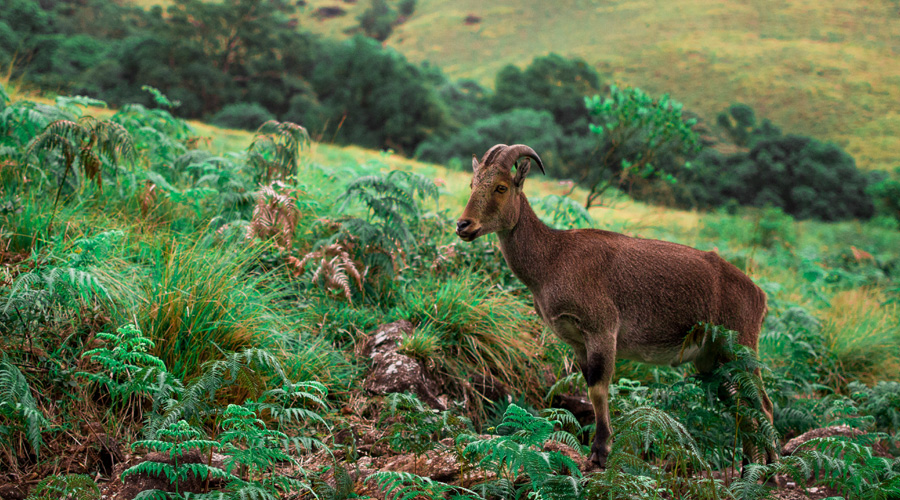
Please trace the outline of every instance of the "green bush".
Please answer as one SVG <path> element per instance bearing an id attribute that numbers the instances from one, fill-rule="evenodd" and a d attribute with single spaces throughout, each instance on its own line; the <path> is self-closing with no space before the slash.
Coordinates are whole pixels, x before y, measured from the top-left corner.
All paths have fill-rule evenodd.
<path id="1" fill-rule="evenodd" d="M 868 189 L 868 194 L 872 196 L 875 201 L 878 213 L 884 216 L 900 221 L 900 167 L 896 167 L 891 176 L 882 173 L 874 174 Z"/>
<path id="2" fill-rule="evenodd" d="M 274 115 L 258 103 L 236 103 L 226 105 L 211 118 L 211 122 L 220 127 L 237 129 L 252 130 L 256 130 L 264 123 L 275 118 Z"/>
<path id="3" fill-rule="evenodd" d="M 365 35 L 380 42 L 386 40 L 393 31 L 393 27 L 397 20 L 397 11 L 390 7 L 386 0 L 370 0 L 370 6 L 357 18 Z"/>
<path id="4" fill-rule="evenodd" d="M 822 142 L 806 136 L 787 135 L 760 139 L 749 152 L 726 156 L 708 148 L 695 162 L 695 167 L 676 192 L 676 197 L 682 205 L 696 205 L 702 208 L 721 206 L 734 199 L 738 204 L 762 207 L 772 205 L 799 219 L 815 218 L 828 221 L 856 218 L 868 219 L 874 212 L 873 201 L 867 193 L 867 178 L 857 169 L 854 159 L 837 145 Z"/>
<path id="5" fill-rule="evenodd" d="M 686 161 L 699 151 L 699 136 L 693 129 L 697 120 L 684 118 L 682 105 L 666 95 L 656 99 L 638 88 L 620 88 L 612 85 L 609 97 L 594 96 L 585 100 L 587 108 L 596 121 L 589 126 L 590 130 L 600 141 L 600 161 L 584 166 L 579 179 L 589 191 L 585 207 L 591 207 L 610 186 L 629 189 L 642 180 L 662 179 L 675 183 L 675 177 L 690 166 Z"/>
<path id="6" fill-rule="evenodd" d="M 433 136 L 421 144 L 417 150 L 417 156 L 421 159 L 438 163 L 447 163 L 450 159 L 455 158 L 468 168 L 472 155 L 480 156 L 495 144 L 527 144 L 537 151 L 546 164 L 554 164 L 554 159 L 558 157 L 558 149 L 562 136 L 562 130 L 553 120 L 553 116 L 547 111 L 540 111 L 532 109 L 515 109 L 476 121 L 448 138 Z"/>

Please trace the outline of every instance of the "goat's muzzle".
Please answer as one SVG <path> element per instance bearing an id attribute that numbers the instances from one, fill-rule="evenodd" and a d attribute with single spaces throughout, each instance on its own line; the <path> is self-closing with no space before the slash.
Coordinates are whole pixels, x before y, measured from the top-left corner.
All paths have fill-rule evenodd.
<path id="1" fill-rule="evenodd" d="M 460 219 L 457 223 L 457 228 L 456 233 L 463 241 L 473 241 L 478 235 L 480 228 L 468 219 Z"/>

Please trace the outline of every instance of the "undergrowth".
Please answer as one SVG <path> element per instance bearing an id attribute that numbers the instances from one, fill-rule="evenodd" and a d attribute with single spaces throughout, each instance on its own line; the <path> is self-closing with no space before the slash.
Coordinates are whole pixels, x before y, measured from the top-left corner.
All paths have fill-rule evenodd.
<path id="1" fill-rule="evenodd" d="M 686 369 L 619 363 L 611 388 L 612 450 L 606 470 L 581 473 L 594 422 L 550 405 L 584 395 L 584 383 L 567 347 L 542 326 L 525 287 L 510 273 L 493 238 L 463 245 L 453 233 L 458 188 L 408 169 L 387 152 L 367 161 L 310 140 L 301 125 L 271 121 L 245 140 L 247 151 L 208 151 L 193 127 L 172 115 L 173 103 L 157 90 L 147 88 L 157 106 L 130 105 L 91 119 L 90 100 L 63 98 L 50 105 L 0 97 L 0 459 L 0 481 L 44 480 L 31 486 L 32 498 L 97 498 L 97 435 L 115 439 L 141 456 L 150 451 L 163 452 L 167 461 L 128 462 L 124 479 L 141 473 L 161 480 L 165 491 L 144 492 L 142 498 L 355 498 L 359 488 L 377 489 L 389 498 L 633 498 L 762 499 L 772 491 L 765 481 L 779 474 L 803 486 L 824 485 L 848 499 L 897 498 L 900 462 L 882 454 L 900 451 L 897 314 L 900 237 L 876 224 L 799 222 L 774 210 L 677 216 L 700 221 L 696 232 L 663 222 L 630 221 L 630 201 L 596 219 L 568 197 L 546 191 L 531 200 L 541 217 L 556 228 L 613 227 L 645 237 L 663 237 L 717 252 L 752 276 L 768 294 L 770 311 L 760 337 L 760 357 L 725 338 L 731 361 L 703 378 Z M 370 362 L 360 355 L 378 324 L 406 319 L 416 326 L 397 346 L 437 382 L 447 409 L 434 410 L 412 394 L 393 394 L 372 405 L 363 383 Z M 813 429 L 847 424 L 856 437 L 814 439 L 770 464 L 753 463 L 751 455 Z M 378 471 L 360 480 L 361 463 L 372 463 L 383 454 L 412 456 L 412 470 Z M 455 480 L 433 478 L 426 464 L 436 456 L 451 457 L 460 468 Z M 764 387 L 776 405 L 774 426 L 761 413 L 760 388 Z"/>

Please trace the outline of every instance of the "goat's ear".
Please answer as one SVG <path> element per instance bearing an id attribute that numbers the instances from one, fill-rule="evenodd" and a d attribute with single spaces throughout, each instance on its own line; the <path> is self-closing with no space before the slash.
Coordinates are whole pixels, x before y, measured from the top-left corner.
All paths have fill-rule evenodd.
<path id="1" fill-rule="evenodd" d="M 530 169 L 530 165 L 531 161 L 529 158 L 525 158 L 516 164 L 516 173 L 513 182 L 516 187 L 520 187 L 523 185 L 525 177 L 526 177 Z"/>
<path id="2" fill-rule="evenodd" d="M 473 154 L 472 165 L 473 171 L 476 171 L 478 167 L 478 160 L 476 156 L 474 155 Z"/>

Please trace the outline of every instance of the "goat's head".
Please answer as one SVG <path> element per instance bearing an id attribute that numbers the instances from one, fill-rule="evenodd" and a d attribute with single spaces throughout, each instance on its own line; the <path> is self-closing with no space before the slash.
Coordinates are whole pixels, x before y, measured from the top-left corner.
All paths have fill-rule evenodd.
<path id="1" fill-rule="evenodd" d="M 532 148 L 521 144 L 509 146 L 500 144 L 489 149 L 480 161 L 473 157 L 473 165 L 474 173 L 472 181 L 470 198 L 461 217 L 457 223 L 457 235 L 465 241 L 471 241 L 480 236 L 513 228 L 518 221 L 523 184 L 530 167 L 531 158 L 535 161 L 544 174 L 542 161 Z M 517 161 L 522 157 L 526 159 L 516 166 Z M 512 170 L 515 165 L 516 169 L 514 176 Z"/>

